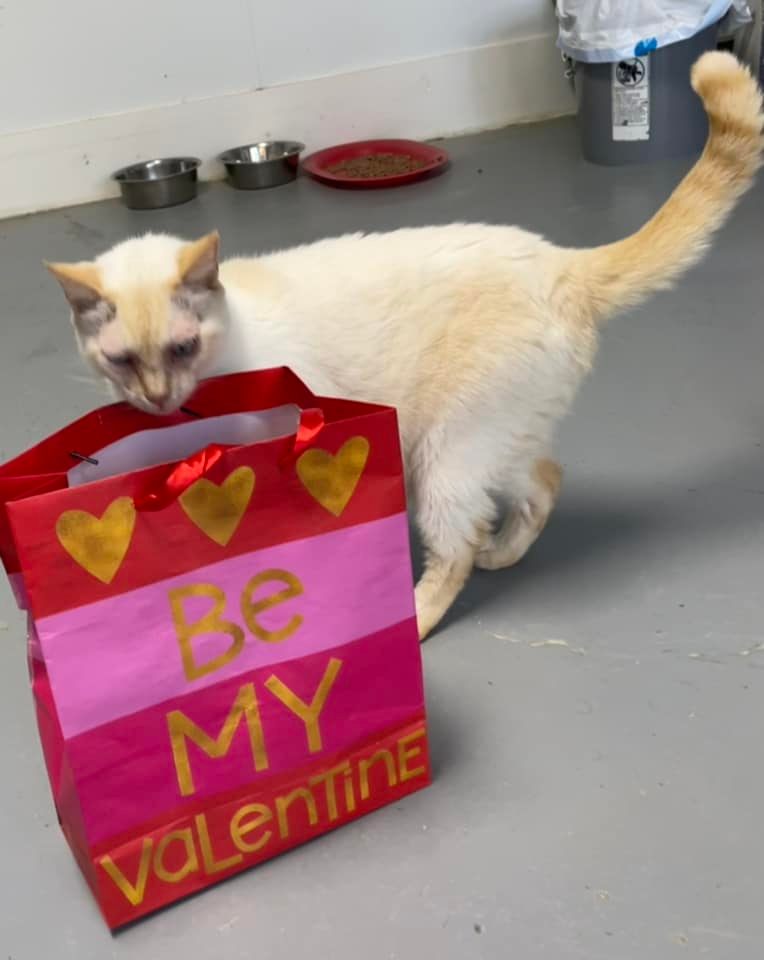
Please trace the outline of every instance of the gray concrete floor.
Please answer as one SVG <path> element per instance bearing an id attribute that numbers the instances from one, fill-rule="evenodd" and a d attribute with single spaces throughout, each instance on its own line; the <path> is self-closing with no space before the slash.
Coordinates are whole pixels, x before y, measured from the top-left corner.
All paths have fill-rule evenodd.
<path id="1" fill-rule="evenodd" d="M 518 570 L 475 576 L 448 623 L 424 648 L 436 781 L 431 790 L 215 888 L 113 938 L 107 933 L 55 824 L 26 682 L 24 626 L 5 585 L 0 588 L 0 960 L 292 958 L 303 954 L 336 960 L 470 960 L 474 958 L 652 960 L 676 957 L 758 958 L 764 947 L 762 806 L 764 802 L 764 656 L 762 622 L 764 491 L 762 358 L 764 354 L 763 181 L 719 237 L 708 259 L 673 291 L 613 323 L 605 336 L 599 365 L 562 432 L 560 450 L 567 472 L 563 499 L 542 541 Z M 595 169 L 580 159 L 572 120 L 452 141 L 453 168 L 440 179 L 405 189 L 372 193 L 335 192 L 307 181 L 262 194 L 239 194 L 222 185 L 206 188 L 197 202 L 163 213 L 132 214 L 113 202 L 0 223 L 2 459 L 9 457 L 100 401 L 99 393 L 82 381 L 61 297 L 39 261 L 89 257 L 131 232 L 158 228 L 195 235 L 219 226 L 227 252 L 263 250 L 345 231 L 466 219 L 518 223 L 566 244 L 591 244 L 619 237 L 636 227 L 668 194 L 685 167 L 675 163 L 633 170 Z"/>

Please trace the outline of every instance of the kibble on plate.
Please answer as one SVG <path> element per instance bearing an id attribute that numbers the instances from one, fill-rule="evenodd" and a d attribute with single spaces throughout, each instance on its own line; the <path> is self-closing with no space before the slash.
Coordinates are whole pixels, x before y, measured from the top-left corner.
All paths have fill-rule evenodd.
<path id="1" fill-rule="evenodd" d="M 406 154 L 384 153 L 379 153 L 345 159 L 341 162 L 327 167 L 329 173 L 342 175 L 349 178 L 373 178 L 404 174 L 416 171 L 427 165 L 426 161 Z"/>

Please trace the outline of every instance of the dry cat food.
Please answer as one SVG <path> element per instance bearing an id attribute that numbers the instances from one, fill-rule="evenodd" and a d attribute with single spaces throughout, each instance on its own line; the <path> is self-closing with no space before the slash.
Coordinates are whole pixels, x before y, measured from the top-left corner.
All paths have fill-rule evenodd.
<path id="1" fill-rule="evenodd" d="M 427 161 L 419 159 L 407 154 L 379 153 L 349 158 L 339 163 L 326 167 L 329 173 L 342 175 L 349 178 L 373 178 L 410 173 L 418 170 L 427 165 Z"/>

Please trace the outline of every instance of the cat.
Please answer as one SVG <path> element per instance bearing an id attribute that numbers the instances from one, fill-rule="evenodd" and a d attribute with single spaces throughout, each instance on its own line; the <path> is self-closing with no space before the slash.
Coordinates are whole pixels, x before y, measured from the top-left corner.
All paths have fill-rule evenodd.
<path id="1" fill-rule="evenodd" d="M 576 389 L 594 360 L 600 326 L 606 318 L 666 286 L 699 259 L 710 239 L 753 180 L 762 152 L 762 94 L 748 71 L 730 54 L 710 51 L 693 66 L 691 80 L 710 117 L 709 139 L 701 157 L 664 205 L 639 231 L 621 241 L 590 249 L 564 249 L 515 227 L 460 224 L 340 237 L 257 258 L 238 258 L 220 262 L 217 232 L 190 243 L 174 237 L 150 234 L 123 242 L 91 262 L 49 265 L 69 301 L 76 338 L 85 360 L 131 404 L 157 414 L 173 411 L 189 399 L 200 377 L 245 369 L 289 365 L 316 393 L 384 403 L 397 407 L 408 483 L 426 555 L 424 572 L 415 589 L 419 633 L 423 640 L 449 609 L 474 567 L 493 570 L 519 562 L 542 531 L 559 495 L 562 469 L 548 454 L 554 427 L 571 405 Z M 499 503 L 508 501 L 513 508 L 500 517 Z"/>

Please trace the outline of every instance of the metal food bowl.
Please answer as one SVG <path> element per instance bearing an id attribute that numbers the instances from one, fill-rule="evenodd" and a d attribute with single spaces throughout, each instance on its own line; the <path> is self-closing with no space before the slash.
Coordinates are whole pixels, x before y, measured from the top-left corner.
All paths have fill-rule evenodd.
<path id="1" fill-rule="evenodd" d="M 156 209 L 183 203 L 195 198 L 197 190 L 197 170 L 201 163 L 199 159 L 191 157 L 180 157 L 149 160 L 127 166 L 113 173 L 112 177 L 120 186 L 122 197 L 127 207 L 134 209 Z"/>
<path id="2" fill-rule="evenodd" d="M 219 159 L 225 166 L 231 183 L 235 188 L 248 190 L 274 187 L 293 181 L 296 177 L 300 153 L 305 149 L 304 144 L 293 141 L 265 141 L 230 149 L 221 154 Z"/>

